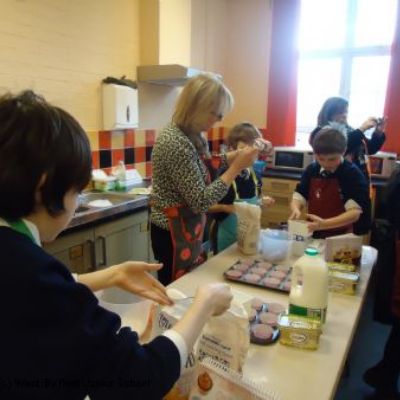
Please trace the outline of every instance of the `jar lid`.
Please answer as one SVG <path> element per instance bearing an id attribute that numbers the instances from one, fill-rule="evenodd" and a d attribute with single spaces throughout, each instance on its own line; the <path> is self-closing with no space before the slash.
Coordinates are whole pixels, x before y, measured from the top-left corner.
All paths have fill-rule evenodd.
<path id="1" fill-rule="evenodd" d="M 319 254 L 318 250 L 314 248 L 310 247 L 305 249 L 305 254 L 311 256 L 315 256 Z"/>

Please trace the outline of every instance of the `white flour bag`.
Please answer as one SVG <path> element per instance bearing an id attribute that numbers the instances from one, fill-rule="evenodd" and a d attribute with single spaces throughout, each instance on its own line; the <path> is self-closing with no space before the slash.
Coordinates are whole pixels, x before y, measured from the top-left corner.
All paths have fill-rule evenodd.
<path id="1" fill-rule="evenodd" d="M 256 254 L 258 252 L 258 248 L 260 232 L 260 226 L 261 210 L 260 206 L 243 202 L 234 202 L 235 210 L 238 219 L 237 238 L 238 248 L 243 254 L 250 255 Z"/>

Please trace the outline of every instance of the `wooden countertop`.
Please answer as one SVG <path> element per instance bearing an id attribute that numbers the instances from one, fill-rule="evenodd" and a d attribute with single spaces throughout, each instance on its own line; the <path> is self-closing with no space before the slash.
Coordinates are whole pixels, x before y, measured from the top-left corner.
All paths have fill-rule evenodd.
<path id="1" fill-rule="evenodd" d="M 274 390 L 285 400 L 326 400 L 334 397 L 341 374 L 359 319 L 372 269 L 377 257 L 377 251 L 372 247 L 364 246 L 362 259 L 361 276 L 357 294 L 353 296 L 330 293 L 328 307 L 327 320 L 321 336 L 318 350 L 314 351 L 302 350 L 282 345 L 278 343 L 268 346 L 251 345 L 244 369 L 244 374 L 264 384 Z M 223 252 L 213 257 L 200 267 L 169 285 L 182 291 L 188 295 L 193 295 L 198 285 L 216 281 L 224 281 L 223 272 L 239 258 L 245 258 L 238 251 L 235 244 Z M 281 292 L 259 288 L 241 283 L 229 282 L 234 290 L 242 292 L 253 297 L 259 296 L 268 300 L 288 304 L 288 295 Z"/>

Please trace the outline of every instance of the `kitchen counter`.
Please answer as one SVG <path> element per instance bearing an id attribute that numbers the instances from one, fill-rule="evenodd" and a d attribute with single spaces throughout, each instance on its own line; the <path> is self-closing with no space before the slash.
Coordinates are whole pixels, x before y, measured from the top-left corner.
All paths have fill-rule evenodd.
<path id="1" fill-rule="evenodd" d="M 303 171 L 287 169 L 267 168 L 263 173 L 263 177 L 276 178 L 281 179 L 300 180 Z M 384 187 L 387 181 L 389 179 L 387 178 L 372 177 L 371 181 L 372 187 Z"/>
<path id="2" fill-rule="evenodd" d="M 66 229 L 62 233 L 68 232 L 97 223 L 101 223 L 116 217 L 120 217 L 147 207 L 149 202 L 149 196 L 145 195 L 126 195 L 126 202 L 108 207 L 102 208 L 95 208 L 92 210 L 81 213 L 75 215 Z"/>
<path id="3" fill-rule="evenodd" d="M 314 351 L 301 350 L 276 343 L 268 346 L 251 345 L 244 369 L 244 375 L 264 384 L 277 392 L 283 400 L 326 400 L 334 397 L 347 355 L 356 329 L 363 304 L 372 269 L 377 257 L 377 252 L 373 247 L 363 246 L 361 277 L 356 296 L 343 295 L 335 293 L 329 293 L 327 321 L 323 329 L 318 350 Z M 175 281 L 170 286 L 179 289 L 189 296 L 193 296 L 196 286 L 215 281 L 224 281 L 222 273 L 239 258 L 245 258 L 238 251 L 235 244 L 223 252 L 213 257 L 197 269 Z M 273 302 L 288 304 L 288 295 L 282 292 L 269 290 L 235 282 L 229 282 L 234 290 L 242 292 L 253 297 L 258 296 Z"/>

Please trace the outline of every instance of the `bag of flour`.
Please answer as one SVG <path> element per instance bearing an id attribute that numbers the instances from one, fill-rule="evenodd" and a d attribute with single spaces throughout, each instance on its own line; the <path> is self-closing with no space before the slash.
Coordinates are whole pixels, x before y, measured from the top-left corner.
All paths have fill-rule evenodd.
<path id="1" fill-rule="evenodd" d="M 243 305 L 233 302 L 229 310 L 220 316 L 211 317 L 206 324 L 198 341 L 196 354 L 198 359 L 201 360 L 206 357 L 210 357 L 228 369 L 241 372 L 246 359 L 250 344 L 248 314 Z"/>
<path id="2" fill-rule="evenodd" d="M 238 221 L 237 238 L 238 247 L 241 252 L 247 255 L 252 255 L 258 253 L 258 248 L 260 232 L 260 226 L 261 210 L 260 206 L 243 202 L 235 202 L 234 205 Z"/>
<path id="3" fill-rule="evenodd" d="M 166 306 L 158 307 L 157 311 L 156 311 L 153 325 L 152 338 L 162 334 L 165 331 L 173 327 L 183 316 L 193 300 L 183 293 L 175 289 L 168 289 L 168 296 L 176 303 L 172 306 Z M 193 381 L 195 372 L 196 360 L 194 351 L 191 351 L 186 362 L 185 367 L 180 377 L 173 387 L 164 398 L 163 400 L 186 400 L 188 398 Z"/>

